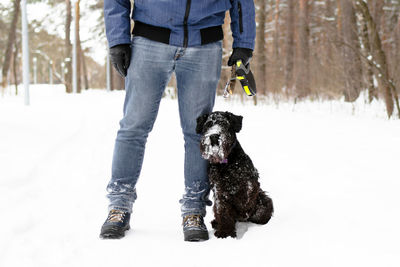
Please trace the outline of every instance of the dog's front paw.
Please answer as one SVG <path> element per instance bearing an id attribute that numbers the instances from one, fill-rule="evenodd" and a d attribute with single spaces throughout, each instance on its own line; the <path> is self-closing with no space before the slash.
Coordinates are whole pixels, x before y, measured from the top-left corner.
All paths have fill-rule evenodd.
<path id="1" fill-rule="evenodd" d="M 229 236 L 233 237 L 234 239 L 237 236 L 235 231 L 229 233 L 224 231 L 218 230 L 216 231 L 215 231 L 214 235 L 218 238 L 225 238 Z"/>
<path id="2" fill-rule="evenodd" d="M 218 230 L 216 231 L 215 231 L 214 235 L 218 238 L 224 238 L 228 237 L 228 234 L 225 232 Z"/>

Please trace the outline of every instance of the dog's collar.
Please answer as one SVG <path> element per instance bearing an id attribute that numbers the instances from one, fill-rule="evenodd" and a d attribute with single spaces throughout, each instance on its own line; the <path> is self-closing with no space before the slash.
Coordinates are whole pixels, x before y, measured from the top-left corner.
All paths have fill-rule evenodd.
<path id="1" fill-rule="evenodd" d="M 228 157 L 229 155 L 235 147 L 237 145 L 237 141 L 235 139 L 235 141 L 231 147 L 231 149 L 229 150 Z M 222 160 L 218 163 L 223 164 L 227 164 L 228 162 L 228 158 L 226 158 Z"/>

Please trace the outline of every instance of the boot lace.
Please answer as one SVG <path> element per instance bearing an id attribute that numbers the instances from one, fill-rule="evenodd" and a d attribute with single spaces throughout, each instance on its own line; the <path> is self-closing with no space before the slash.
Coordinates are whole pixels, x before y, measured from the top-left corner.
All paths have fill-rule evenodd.
<path id="1" fill-rule="evenodd" d="M 123 222 L 125 217 L 126 212 L 125 212 L 118 210 L 111 210 L 108 216 L 107 221 L 110 222 Z"/>
<path id="2" fill-rule="evenodd" d="M 201 227 L 203 224 L 203 219 L 201 215 L 188 215 L 184 217 L 183 224 L 184 227 Z"/>

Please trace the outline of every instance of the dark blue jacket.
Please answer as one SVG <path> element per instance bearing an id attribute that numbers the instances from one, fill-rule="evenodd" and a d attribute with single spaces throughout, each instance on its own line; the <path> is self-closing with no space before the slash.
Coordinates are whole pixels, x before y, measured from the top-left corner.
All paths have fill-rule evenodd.
<path id="1" fill-rule="evenodd" d="M 160 27 L 168 29 L 169 44 L 177 46 L 196 46 L 202 44 L 202 34 L 201 30 L 214 28 L 223 24 L 226 10 L 230 10 L 232 35 L 234 40 L 232 48 L 239 47 L 254 49 L 256 31 L 255 18 L 255 10 L 253 0 L 135 0 L 132 15 L 130 14 L 131 6 L 130 0 L 104 0 L 104 11 L 106 31 L 109 47 L 115 46 L 119 44 L 126 44 L 131 42 L 131 16 L 136 23 L 138 21 L 147 25 Z"/>

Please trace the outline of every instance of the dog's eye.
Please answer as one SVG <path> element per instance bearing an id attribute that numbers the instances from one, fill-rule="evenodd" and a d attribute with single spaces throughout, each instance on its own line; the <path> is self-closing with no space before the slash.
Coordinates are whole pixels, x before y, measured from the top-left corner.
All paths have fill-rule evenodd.
<path id="1" fill-rule="evenodd" d="M 221 121 L 219 125 L 224 128 L 229 128 L 230 125 L 229 122 L 225 121 Z"/>
<path id="2" fill-rule="evenodd" d="M 209 121 L 205 123 L 205 128 L 210 128 L 212 126 L 212 122 L 210 121 Z"/>

